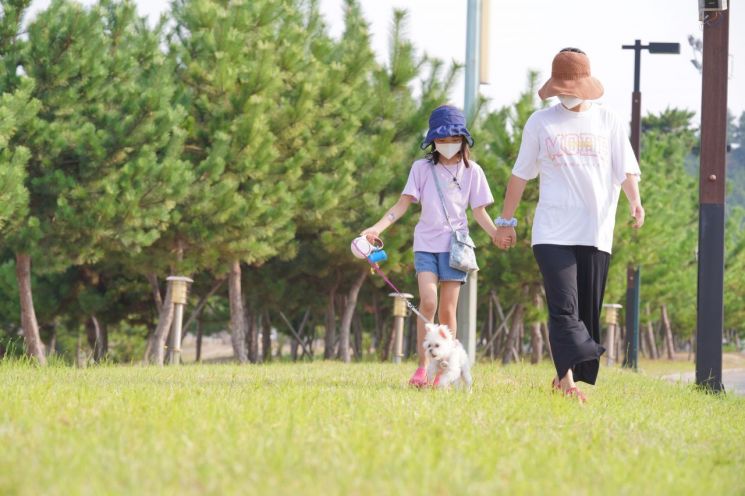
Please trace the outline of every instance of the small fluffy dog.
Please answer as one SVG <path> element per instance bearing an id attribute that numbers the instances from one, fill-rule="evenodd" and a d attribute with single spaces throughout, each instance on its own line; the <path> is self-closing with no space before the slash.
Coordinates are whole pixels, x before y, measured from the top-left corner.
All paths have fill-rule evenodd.
<path id="1" fill-rule="evenodd" d="M 470 370 L 470 363 L 466 352 L 460 342 L 456 340 L 447 325 L 425 324 L 426 333 L 423 345 L 425 351 L 430 358 L 430 362 L 427 371 L 427 378 L 429 383 L 433 384 L 436 377 L 440 376 L 436 386 L 442 389 L 449 387 L 452 383 L 459 387 L 459 378 L 469 390 L 473 382 Z"/>

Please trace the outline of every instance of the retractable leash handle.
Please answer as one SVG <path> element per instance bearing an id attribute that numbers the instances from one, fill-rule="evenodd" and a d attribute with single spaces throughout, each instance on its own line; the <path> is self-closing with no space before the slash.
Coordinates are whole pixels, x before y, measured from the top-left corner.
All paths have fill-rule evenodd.
<path id="1" fill-rule="evenodd" d="M 382 249 L 384 243 L 379 238 L 375 237 L 375 240 L 380 241 L 380 246 L 374 249 L 372 253 L 365 255 L 366 249 L 365 245 L 371 246 L 364 236 L 360 236 L 352 241 L 353 253 L 358 258 L 364 258 L 368 263 L 373 271 L 377 272 L 392 289 L 397 293 L 402 293 L 381 270 L 379 264 L 376 262 L 387 260 L 387 256 Z M 413 304 L 409 301 L 405 300 L 407 307 L 426 323 L 432 323 L 430 320 L 423 316 Z M 375 253 L 381 253 L 383 258 L 379 260 L 373 260 Z M 360 254 L 364 255 L 363 257 L 359 257 L 355 251 L 356 250 Z M 365 239 L 364 244 L 358 240 Z"/>

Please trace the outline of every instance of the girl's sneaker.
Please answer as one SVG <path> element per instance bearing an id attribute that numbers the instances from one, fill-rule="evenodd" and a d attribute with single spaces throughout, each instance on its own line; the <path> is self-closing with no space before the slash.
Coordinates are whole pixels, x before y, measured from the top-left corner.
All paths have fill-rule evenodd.
<path id="1" fill-rule="evenodd" d="M 423 387 L 427 386 L 427 382 L 426 371 L 424 367 L 418 367 L 410 379 L 409 384 L 416 387 Z"/>

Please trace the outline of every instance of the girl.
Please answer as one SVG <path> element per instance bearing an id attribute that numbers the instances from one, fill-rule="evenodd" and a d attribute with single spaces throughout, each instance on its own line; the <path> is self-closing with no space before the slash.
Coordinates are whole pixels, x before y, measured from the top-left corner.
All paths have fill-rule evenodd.
<path id="1" fill-rule="evenodd" d="M 425 158 L 415 161 L 411 168 L 406 185 L 398 201 L 376 224 L 361 232 L 371 241 L 400 218 L 413 202 L 421 203 L 421 215 L 414 232 L 414 263 L 417 276 L 420 300 L 419 311 L 433 322 L 437 310 L 439 323 L 447 325 L 455 334 L 457 329 L 456 312 L 460 286 L 466 282 L 467 273 L 450 267 L 449 262 L 450 243 L 452 232 L 443 211 L 443 202 L 440 198 L 435 181 L 436 176 L 443 194 L 444 204 L 454 229 L 468 232 L 467 207 L 471 207 L 474 218 L 494 241 L 497 231 L 496 227 L 485 210 L 494 201 L 483 171 L 477 163 L 470 159 L 470 148 L 474 142 L 466 127 L 465 118 L 462 111 L 452 106 L 444 105 L 434 110 L 429 119 L 429 130 L 420 148 L 429 150 Z M 417 319 L 417 347 L 419 364 L 409 383 L 417 387 L 427 386 L 426 372 L 427 358 L 422 346 L 425 330 L 423 319 Z M 439 306 L 437 301 L 438 283 L 440 288 Z"/>

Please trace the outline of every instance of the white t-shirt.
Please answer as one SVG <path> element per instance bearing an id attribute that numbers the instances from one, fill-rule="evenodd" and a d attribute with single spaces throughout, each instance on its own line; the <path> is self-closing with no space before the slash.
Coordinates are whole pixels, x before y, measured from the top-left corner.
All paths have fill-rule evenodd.
<path id="1" fill-rule="evenodd" d="M 532 244 L 583 245 L 596 247 L 604 252 L 611 253 L 616 210 L 621 187 L 627 173 L 640 175 L 640 169 L 623 124 L 613 113 L 601 106 L 594 104 L 586 111 L 573 112 L 558 104 L 552 107 L 538 111 L 531 115 L 524 128 L 520 150 L 512 174 L 528 181 L 540 175 L 539 199 L 532 228 Z"/>

